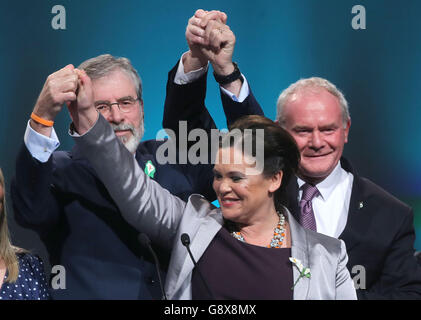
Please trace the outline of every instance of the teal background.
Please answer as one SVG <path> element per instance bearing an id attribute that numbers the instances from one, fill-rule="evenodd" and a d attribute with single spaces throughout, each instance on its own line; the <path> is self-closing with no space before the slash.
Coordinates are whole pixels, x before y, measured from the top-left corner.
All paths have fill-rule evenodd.
<path id="1" fill-rule="evenodd" d="M 22 140 L 27 121 L 46 77 L 69 63 L 77 65 L 86 59 L 104 53 L 128 57 L 141 75 L 144 85 L 146 139 L 153 139 L 161 126 L 167 74 L 187 47 L 184 34 L 187 21 L 197 8 L 222 10 L 228 14 L 228 23 L 238 38 L 234 58 L 249 81 L 253 91 L 268 117 L 274 119 L 276 99 L 280 92 L 291 83 L 302 77 L 320 76 L 328 79 L 342 89 L 349 102 L 352 120 L 350 140 L 344 152 L 359 172 L 415 208 L 416 249 L 421 251 L 421 132 L 419 122 L 421 118 L 419 73 L 421 69 L 421 22 L 419 18 L 421 4 L 419 0 L 390 1 L 386 0 L 323 0 L 197 1 L 65 0 L 16 1 L 2 1 L 0 5 L 0 113 L 0 164 L 9 183 L 13 175 L 15 158 Z M 43 248 L 35 234 L 16 226 L 9 203 L 10 223 L 14 244 L 43 253 Z M 213 77 L 209 76 L 207 104 L 219 127 L 225 127 L 218 89 Z M 64 110 L 57 118 L 55 127 L 61 142 L 60 150 L 70 149 L 74 142 L 66 135 L 70 118 Z M 351 28 L 352 8 L 356 4 L 364 5 L 367 13 L 367 29 L 356 31 Z M 66 8 L 67 30 L 52 30 L 52 7 L 58 3 Z"/>

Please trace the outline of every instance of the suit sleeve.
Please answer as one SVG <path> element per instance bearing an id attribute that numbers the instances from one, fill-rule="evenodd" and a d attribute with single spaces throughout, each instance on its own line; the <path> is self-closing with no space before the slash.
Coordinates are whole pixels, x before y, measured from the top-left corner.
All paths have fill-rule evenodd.
<path id="1" fill-rule="evenodd" d="M 157 183 L 147 177 L 133 156 L 116 137 L 111 127 L 101 115 L 95 125 L 85 134 L 74 138 L 82 153 L 89 161 L 104 184 L 125 219 L 140 232 L 146 233 L 152 241 L 166 248 L 171 248 L 185 207 L 186 203 L 163 188 Z"/>
<path id="2" fill-rule="evenodd" d="M 228 127 L 237 120 L 243 116 L 250 115 L 259 115 L 264 116 L 263 110 L 260 105 L 255 98 L 250 87 L 249 89 L 249 94 L 247 98 L 243 102 L 239 102 L 235 101 L 225 94 L 220 89 L 221 98 Z"/>
<path id="3" fill-rule="evenodd" d="M 339 260 L 336 275 L 336 300 L 356 300 L 357 298 L 355 287 L 347 267 L 348 258 L 346 250 L 345 243 L 340 239 L 341 245 L 340 257 Z"/>
<path id="4" fill-rule="evenodd" d="M 43 163 L 33 158 L 23 143 L 17 157 L 15 175 L 11 184 L 11 196 L 16 220 L 21 226 L 30 228 L 39 231 L 49 229 L 56 224 L 60 215 L 60 206 L 53 192 L 53 157 L 50 157 L 48 161 Z"/>
<path id="5" fill-rule="evenodd" d="M 177 133 L 179 128 L 179 121 L 187 121 L 188 132 L 193 129 L 198 128 L 208 131 L 216 128 L 215 124 L 205 105 L 207 78 L 207 73 L 194 82 L 182 85 L 175 84 L 174 81 L 178 66 L 178 62 L 175 67 L 169 72 L 166 90 L 167 90 L 164 110 L 163 127 L 170 129 Z M 250 115 L 264 115 L 263 111 L 249 88 L 249 96 L 242 102 L 235 101 L 221 90 L 220 91 L 222 103 L 228 126 L 243 116 Z"/>
<path id="6" fill-rule="evenodd" d="M 413 213 L 412 208 L 408 210 L 401 220 L 401 225 L 393 240 L 393 245 L 388 252 L 383 264 L 383 268 L 376 282 L 371 286 L 369 290 L 358 290 L 358 298 L 361 299 L 421 299 L 421 268 L 414 256 L 414 250 L 413 246 L 415 239 L 415 232 L 413 226 Z"/>
<path id="7" fill-rule="evenodd" d="M 207 150 L 208 152 L 206 162 L 199 165 L 190 163 L 183 165 L 182 170 L 191 183 L 193 191 L 203 195 L 210 201 L 217 199 L 212 188 L 213 175 L 212 168 L 214 154 L 211 153 L 211 144 L 212 130 L 217 128 L 205 105 L 207 78 L 207 74 L 205 74 L 195 81 L 187 84 L 181 85 L 175 84 L 174 79 L 178 68 L 178 64 L 169 72 L 166 90 L 167 90 L 164 111 L 163 128 L 173 130 L 173 135 L 177 141 L 176 147 L 178 153 L 183 152 L 189 152 L 196 143 L 188 140 L 183 146 L 179 141 L 180 137 L 180 121 L 185 121 L 187 134 L 196 129 L 202 129 L 207 135 Z M 262 110 L 251 92 L 247 98 L 241 103 L 233 101 L 232 99 L 221 91 L 221 96 L 228 126 L 241 117 L 245 115 L 250 115 L 255 114 L 264 115 Z"/>
<path id="8" fill-rule="evenodd" d="M 164 108 L 163 125 L 163 129 L 172 129 L 177 137 L 178 135 L 180 121 L 185 121 L 187 125 L 187 132 L 197 128 L 202 129 L 209 133 L 211 129 L 217 128 L 213 120 L 205 106 L 207 74 L 206 73 L 197 80 L 188 84 L 180 85 L 174 83 L 174 79 L 176 74 L 179 62 L 178 62 L 174 68 L 169 72 L 166 89 L 166 96 Z"/>

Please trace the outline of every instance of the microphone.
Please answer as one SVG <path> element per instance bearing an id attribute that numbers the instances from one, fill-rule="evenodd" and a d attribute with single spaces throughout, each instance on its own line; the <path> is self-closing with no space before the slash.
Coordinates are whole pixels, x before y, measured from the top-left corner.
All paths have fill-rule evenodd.
<path id="1" fill-rule="evenodd" d="M 140 233 L 138 236 L 138 239 L 141 245 L 149 250 L 153 257 L 157 273 L 161 291 L 162 295 L 162 300 L 168 300 L 164 288 L 160 272 L 160 266 L 159 261 L 156 254 L 151 245 L 151 242 L 148 236 L 144 233 Z"/>
<path id="2" fill-rule="evenodd" d="M 185 246 L 194 265 L 199 276 L 207 291 L 209 295 L 212 300 L 216 300 L 215 299 L 208 285 L 199 269 L 195 260 L 190 249 L 190 243 L 191 243 L 189 235 L 187 233 L 183 233 L 181 236 L 181 241 L 183 245 L 184 246 Z"/>
<path id="3" fill-rule="evenodd" d="M 189 247 L 190 243 L 190 238 L 188 234 L 187 233 L 183 233 L 181 236 L 181 241 L 183 245 L 187 247 L 187 249 L 189 252 L 190 253 Z M 194 259 L 193 260 L 194 262 Z M 196 266 L 196 263 L 195 264 Z"/>

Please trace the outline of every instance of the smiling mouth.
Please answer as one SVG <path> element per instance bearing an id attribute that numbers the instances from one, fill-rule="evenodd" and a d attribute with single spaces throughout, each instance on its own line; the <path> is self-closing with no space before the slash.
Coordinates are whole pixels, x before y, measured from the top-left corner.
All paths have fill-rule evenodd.
<path id="1" fill-rule="evenodd" d="M 116 130 L 115 132 L 116 136 L 120 136 L 124 135 L 128 133 L 131 133 L 131 130 L 129 129 L 125 130 Z"/>
<path id="2" fill-rule="evenodd" d="M 227 198 L 223 198 L 225 199 L 221 199 L 221 205 L 226 207 L 227 206 L 231 206 L 240 201 L 239 199 Z"/>
<path id="3" fill-rule="evenodd" d="M 319 154 L 321 155 L 315 154 L 308 155 L 304 154 L 303 156 L 307 158 L 318 158 L 328 156 L 332 153 L 328 153 L 326 154 Z"/>

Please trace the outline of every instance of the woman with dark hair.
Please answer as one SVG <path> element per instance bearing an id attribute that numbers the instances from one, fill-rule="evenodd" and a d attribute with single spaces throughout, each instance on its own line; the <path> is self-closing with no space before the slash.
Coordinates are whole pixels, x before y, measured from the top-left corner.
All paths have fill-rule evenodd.
<path id="1" fill-rule="evenodd" d="M 50 298 L 42 261 L 38 256 L 33 255 L 22 249 L 11 245 L 7 222 L 5 188 L 5 183 L 2 170 L 0 168 L 0 300 L 42 300 Z"/>
<path id="2" fill-rule="evenodd" d="M 221 208 L 215 207 L 200 195 L 192 195 L 187 203 L 172 195 L 147 176 L 132 156 L 117 139 L 108 123 L 90 107 L 78 109 L 74 107 L 70 109 L 77 133 L 73 135 L 77 145 L 90 162 L 123 214 L 125 219 L 139 231 L 147 234 L 155 245 L 172 250 L 165 288 L 167 296 L 174 299 L 357 299 L 352 280 L 346 267 L 347 257 L 344 242 L 303 228 L 296 222 L 282 201 L 283 187 L 296 170 L 299 160 L 299 153 L 294 141 L 288 133 L 269 119 L 259 116 L 250 116 L 239 120 L 231 127 L 228 135 L 224 137 L 218 150 L 214 170 L 215 176 L 213 186 Z M 195 266 L 185 247 L 189 242 L 192 256 L 199 262 Z"/>

